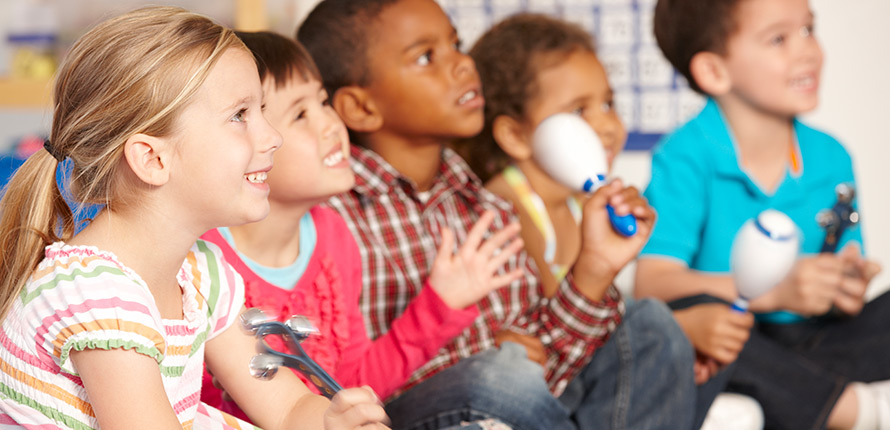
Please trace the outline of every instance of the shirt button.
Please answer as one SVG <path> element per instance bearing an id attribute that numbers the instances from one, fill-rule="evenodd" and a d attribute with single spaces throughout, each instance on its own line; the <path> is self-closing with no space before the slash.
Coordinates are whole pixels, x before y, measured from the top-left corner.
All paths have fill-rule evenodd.
<path id="1" fill-rule="evenodd" d="M 542 298 L 540 302 L 542 306 L 546 306 L 549 305 L 549 298 Z"/>

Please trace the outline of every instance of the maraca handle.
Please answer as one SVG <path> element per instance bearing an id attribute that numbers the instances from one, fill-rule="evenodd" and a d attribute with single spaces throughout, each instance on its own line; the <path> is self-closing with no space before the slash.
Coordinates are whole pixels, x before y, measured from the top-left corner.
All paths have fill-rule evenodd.
<path id="1" fill-rule="evenodd" d="M 745 298 L 739 297 L 732 303 L 731 307 L 732 311 L 742 313 L 746 313 L 748 309 L 749 303 Z"/>
<path id="2" fill-rule="evenodd" d="M 628 214 L 624 216 L 620 216 L 615 213 L 614 209 L 611 205 L 607 205 L 607 209 L 610 221 L 614 231 L 625 237 L 633 236 L 637 231 L 637 223 L 633 214 Z"/>

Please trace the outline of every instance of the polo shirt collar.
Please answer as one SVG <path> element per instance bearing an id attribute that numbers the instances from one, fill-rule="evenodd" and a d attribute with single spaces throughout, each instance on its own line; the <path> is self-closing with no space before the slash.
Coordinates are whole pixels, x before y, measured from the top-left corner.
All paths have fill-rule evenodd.
<path id="1" fill-rule="evenodd" d="M 713 156 L 714 167 L 716 172 L 723 176 L 737 179 L 745 183 L 751 192 L 764 197 L 768 197 L 764 192 L 748 175 L 740 166 L 735 138 L 730 132 L 726 118 L 716 101 L 712 98 L 708 98 L 705 106 L 698 117 L 697 124 L 701 132 L 705 136 Z M 801 135 L 808 133 L 809 129 L 795 118 L 793 122 L 794 150 L 799 164 L 795 170 L 787 173 L 774 194 L 790 192 L 797 193 L 814 179 L 812 174 L 805 178 L 803 173 L 807 158 L 806 154 L 802 151 L 799 140 Z"/>

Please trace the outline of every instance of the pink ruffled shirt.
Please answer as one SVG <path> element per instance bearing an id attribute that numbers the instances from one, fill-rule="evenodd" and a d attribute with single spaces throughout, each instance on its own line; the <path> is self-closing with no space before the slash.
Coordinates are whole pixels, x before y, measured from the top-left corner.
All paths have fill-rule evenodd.
<path id="1" fill-rule="evenodd" d="M 216 229 L 208 232 L 201 237 L 220 246 L 227 261 L 245 278 L 246 307 L 258 307 L 275 314 L 282 322 L 293 315 L 305 315 L 319 330 L 319 334 L 300 343 L 306 353 L 345 387 L 368 385 L 382 398 L 388 397 L 408 379 L 412 372 L 432 358 L 449 341 L 470 326 L 479 313 L 475 305 L 459 311 L 449 308 L 428 284 L 400 318 L 394 320 L 391 331 L 371 342 L 365 329 L 365 321 L 359 306 L 359 298 L 362 289 L 361 262 L 357 245 L 341 217 L 330 208 L 316 207 L 310 210 L 317 234 L 317 242 L 304 273 L 292 290 L 286 290 L 266 282 L 252 271 Z M 233 403 L 221 401 L 221 391 L 212 386 L 210 377 L 206 372 L 201 401 L 246 419 Z"/>

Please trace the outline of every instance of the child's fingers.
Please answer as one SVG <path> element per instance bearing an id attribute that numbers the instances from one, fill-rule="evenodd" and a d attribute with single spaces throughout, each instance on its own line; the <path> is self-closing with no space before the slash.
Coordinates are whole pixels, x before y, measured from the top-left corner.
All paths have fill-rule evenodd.
<path id="1" fill-rule="evenodd" d="M 505 265 L 508 260 L 516 255 L 524 246 L 524 242 L 521 238 L 517 238 L 508 245 L 502 249 L 500 253 L 490 259 L 488 266 L 489 273 L 494 273 L 501 267 Z"/>
<path id="2" fill-rule="evenodd" d="M 371 424 L 388 421 L 385 411 L 382 406 L 379 399 L 371 389 L 366 387 L 352 388 L 342 390 L 334 396 L 328 410 L 330 414 L 336 416 L 339 423 L 346 424 L 344 428 L 358 428 L 367 424 Z"/>
<path id="3" fill-rule="evenodd" d="M 524 274 L 523 269 L 516 269 L 506 274 L 494 276 L 491 280 L 490 285 L 492 290 L 503 287 L 512 283 L 521 278 Z"/>
<path id="4" fill-rule="evenodd" d="M 443 227 L 441 233 L 442 240 L 440 245 L 438 249 L 437 259 L 446 258 L 450 257 L 453 253 L 455 237 L 453 231 L 447 227 Z"/>
<path id="5" fill-rule="evenodd" d="M 500 248 L 519 233 L 521 228 L 519 222 L 513 222 L 508 225 L 483 242 L 478 249 L 478 253 L 486 257 L 490 257 L 494 254 L 495 250 Z"/>
<path id="6" fill-rule="evenodd" d="M 470 230 L 462 249 L 469 249 L 474 250 L 478 249 L 483 239 L 486 232 L 487 232 L 493 221 L 495 216 L 494 212 L 490 210 L 486 210 L 480 217 Z"/>

